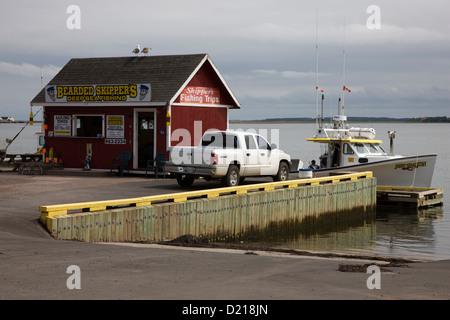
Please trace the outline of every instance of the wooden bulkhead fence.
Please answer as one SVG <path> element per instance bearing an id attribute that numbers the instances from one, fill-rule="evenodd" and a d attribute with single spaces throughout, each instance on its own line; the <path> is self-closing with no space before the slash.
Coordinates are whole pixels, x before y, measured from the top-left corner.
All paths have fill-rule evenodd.
<path id="1" fill-rule="evenodd" d="M 324 223 L 323 216 L 331 223 L 341 221 L 374 212 L 376 205 L 376 180 L 370 171 L 329 177 L 306 179 L 223 188 L 138 198 L 60 205 L 40 206 L 41 215 L 40 220 L 54 238 L 64 240 L 74 240 L 90 242 L 156 242 L 174 239 L 183 235 L 204 236 L 213 241 L 236 239 L 254 230 L 264 231 L 273 223 L 289 222 L 311 225 Z"/>

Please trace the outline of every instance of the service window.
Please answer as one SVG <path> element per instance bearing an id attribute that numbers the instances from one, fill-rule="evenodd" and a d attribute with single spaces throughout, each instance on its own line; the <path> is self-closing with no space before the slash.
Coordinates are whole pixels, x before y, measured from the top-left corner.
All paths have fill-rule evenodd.
<path id="1" fill-rule="evenodd" d="M 98 137 L 96 138 L 104 137 L 104 115 L 74 115 L 74 125 L 75 129 L 74 132 L 74 136 L 79 137 Z"/>

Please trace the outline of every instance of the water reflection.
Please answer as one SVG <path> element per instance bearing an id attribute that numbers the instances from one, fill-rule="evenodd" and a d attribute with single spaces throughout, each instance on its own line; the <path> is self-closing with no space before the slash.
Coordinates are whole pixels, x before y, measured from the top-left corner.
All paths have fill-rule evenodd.
<path id="1" fill-rule="evenodd" d="M 376 223 L 377 227 L 377 248 L 376 253 L 381 255 L 398 256 L 429 260 L 435 260 L 441 258 L 435 255 L 438 238 L 435 232 L 435 226 L 437 222 L 443 219 L 444 210 L 442 206 L 437 206 L 419 210 L 389 209 L 378 210 Z"/>
<path id="2" fill-rule="evenodd" d="M 439 238 L 435 233 L 435 224 L 443 219 L 444 210 L 442 205 L 419 210 L 403 209 L 377 209 L 376 213 L 366 214 L 361 218 L 353 218 L 348 220 L 327 222 L 325 218 L 322 223 L 308 226 L 302 225 L 293 226 L 286 223 L 271 226 L 269 230 L 251 231 L 235 241 L 243 241 L 248 244 L 263 244 L 276 248 L 332 252 L 337 253 L 349 253 L 359 255 L 370 255 L 410 259 L 431 260 L 436 260 L 449 257 L 436 255 L 436 244 Z"/>

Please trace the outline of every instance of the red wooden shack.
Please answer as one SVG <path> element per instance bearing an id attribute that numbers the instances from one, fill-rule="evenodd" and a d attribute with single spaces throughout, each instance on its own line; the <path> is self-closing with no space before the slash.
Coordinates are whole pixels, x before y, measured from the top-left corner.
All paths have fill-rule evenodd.
<path id="1" fill-rule="evenodd" d="M 109 170 L 113 159 L 122 151 L 128 151 L 133 154 L 129 169 L 139 171 L 146 168 L 147 160 L 152 159 L 159 153 L 163 152 L 167 153 L 170 147 L 177 145 L 196 145 L 205 131 L 209 129 L 228 130 L 229 110 L 241 108 L 239 103 L 207 54 L 145 56 L 71 59 L 61 70 L 37 95 L 31 102 L 31 106 L 42 106 L 44 122 L 46 126 L 44 134 L 46 148 L 53 151 L 62 162 L 65 168 L 83 168 L 86 157 L 90 156 L 90 168 L 94 170 Z"/>

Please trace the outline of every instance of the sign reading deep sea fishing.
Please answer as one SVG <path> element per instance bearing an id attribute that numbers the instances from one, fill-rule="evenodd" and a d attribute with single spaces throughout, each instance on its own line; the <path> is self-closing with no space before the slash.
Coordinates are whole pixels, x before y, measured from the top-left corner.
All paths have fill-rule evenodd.
<path id="1" fill-rule="evenodd" d="M 182 92 L 180 96 L 180 103 L 211 104 L 220 104 L 220 90 L 216 88 L 200 87 L 186 87 Z"/>
<path id="2" fill-rule="evenodd" d="M 45 87 L 45 101 L 48 102 L 96 102 L 147 102 L 151 101 L 151 88 L 150 84 L 124 84 L 120 85 L 49 85 Z"/>

